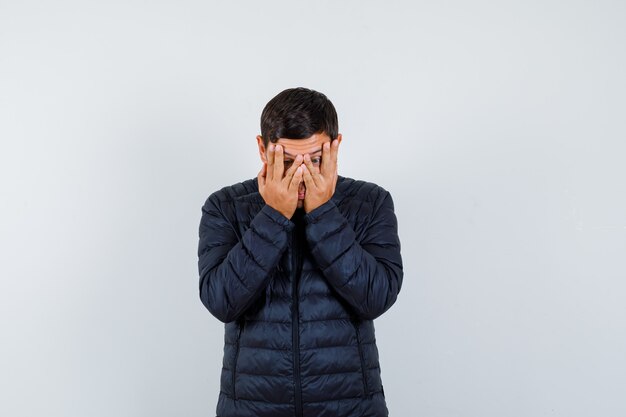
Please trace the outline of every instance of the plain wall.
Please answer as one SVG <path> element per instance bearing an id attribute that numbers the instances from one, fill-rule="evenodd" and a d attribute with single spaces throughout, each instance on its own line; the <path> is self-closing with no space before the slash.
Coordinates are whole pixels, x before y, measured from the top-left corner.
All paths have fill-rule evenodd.
<path id="1" fill-rule="evenodd" d="M 375 322 L 386 397 L 391 416 L 457 417 L 626 416 L 626 163 L 626 76 L 626 5 L 618 1 L 314 1 L 12 1 L 0 1 L 0 335 L 0 416 L 213 416 L 217 404 L 224 326 L 205 309 L 198 296 L 197 245 L 202 203 L 216 189 L 256 176 L 261 166 L 256 144 L 261 110 L 269 99 L 287 87 L 305 86 L 325 93 L 336 105 L 343 140 L 339 157 L 339 174 L 375 182 L 389 190 L 394 198 L 404 261 L 404 284 L 396 304 Z"/>

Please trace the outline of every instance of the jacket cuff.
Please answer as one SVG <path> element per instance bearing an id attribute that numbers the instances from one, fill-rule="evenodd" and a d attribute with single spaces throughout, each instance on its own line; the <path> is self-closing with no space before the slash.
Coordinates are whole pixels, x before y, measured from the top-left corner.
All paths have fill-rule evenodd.
<path id="1" fill-rule="evenodd" d="M 285 230 L 290 231 L 295 227 L 295 223 L 289 219 L 280 212 L 269 205 L 265 204 L 261 210 L 261 212 L 272 220 L 276 223 L 282 226 Z"/>
<path id="2" fill-rule="evenodd" d="M 336 208 L 336 204 L 330 198 L 328 201 L 317 207 L 306 214 L 303 217 L 306 224 L 316 223 L 327 213 L 332 210 Z"/>

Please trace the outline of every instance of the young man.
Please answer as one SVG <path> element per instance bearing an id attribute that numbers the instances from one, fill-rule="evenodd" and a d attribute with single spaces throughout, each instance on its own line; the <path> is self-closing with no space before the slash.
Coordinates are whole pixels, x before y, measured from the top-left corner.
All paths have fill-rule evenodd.
<path id="1" fill-rule="evenodd" d="M 285 89 L 266 104 L 261 116 L 261 135 L 256 137 L 263 166 L 256 177 L 225 187 L 210 195 L 203 206 L 199 232 L 198 262 L 200 299 L 210 313 L 225 324 L 224 351 L 216 413 L 218 417 L 388 417 L 373 321 L 394 304 L 402 285 L 403 273 L 396 219 L 391 193 L 373 183 L 337 175 L 337 155 L 341 140 L 335 108 L 324 94 L 304 88 Z"/>

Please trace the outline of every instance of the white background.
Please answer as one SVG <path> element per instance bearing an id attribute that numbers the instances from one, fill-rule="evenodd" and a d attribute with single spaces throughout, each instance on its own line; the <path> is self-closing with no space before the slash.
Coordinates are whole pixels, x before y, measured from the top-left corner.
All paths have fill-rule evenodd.
<path id="1" fill-rule="evenodd" d="M 314 1 L 1 1 L 0 6 L 0 278 L 0 416 L 87 416 L 213 416 L 218 395 L 224 328 L 202 305 L 198 293 L 197 244 L 201 205 L 213 190 L 256 176 L 261 166 L 255 138 L 264 104 L 284 88 L 303 86 L 323 92 L 336 104 L 343 138 L 339 159 L 339 174 L 375 182 L 393 193 L 404 260 L 404 284 L 396 304 L 375 322 L 388 407 L 392 416 L 457 417 L 626 416 L 626 185 L 625 142 L 626 6 L 622 1 Z"/>

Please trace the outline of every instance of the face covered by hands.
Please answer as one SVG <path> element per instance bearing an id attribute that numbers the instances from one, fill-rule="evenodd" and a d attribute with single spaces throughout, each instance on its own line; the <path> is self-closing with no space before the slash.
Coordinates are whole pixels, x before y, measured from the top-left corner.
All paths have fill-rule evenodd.
<path id="1" fill-rule="evenodd" d="M 296 208 L 303 208 L 307 213 L 320 206 L 330 199 L 334 193 L 337 179 L 337 161 L 338 147 L 342 139 L 341 133 L 333 141 L 326 133 L 317 133 L 308 138 L 297 139 L 280 138 L 266 146 L 261 135 L 257 136 L 260 156 L 264 166 L 259 174 L 259 191 L 267 203 L 282 212 L 286 217 L 290 218 Z M 303 177 L 306 170 L 308 178 Z M 270 186 L 273 182 L 277 186 Z"/>

